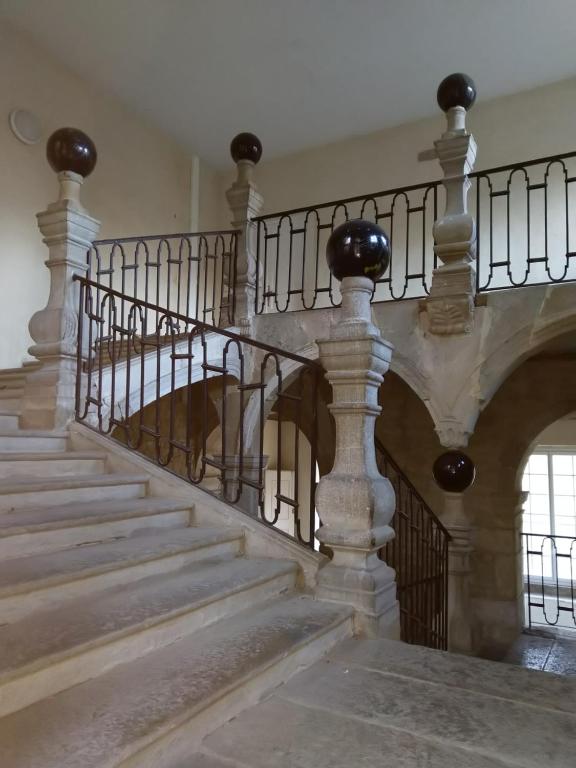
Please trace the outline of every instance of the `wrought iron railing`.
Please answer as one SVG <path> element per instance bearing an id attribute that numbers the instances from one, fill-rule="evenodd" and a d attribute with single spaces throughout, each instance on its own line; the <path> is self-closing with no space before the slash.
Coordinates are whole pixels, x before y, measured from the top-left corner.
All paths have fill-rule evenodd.
<path id="1" fill-rule="evenodd" d="M 381 224 L 390 236 L 392 256 L 390 269 L 375 285 L 374 302 L 424 297 L 428 294 L 436 261 L 434 253 L 433 225 L 444 209 L 445 192 L 441 180 L 418 185 L 407 186 L 257 217 L 257 270 L 256 313 L 279 312 L 337 306 L 340 302 L 340 293 L 327 268 L 324 256 L 327 239 L 334 228 L 346 219 L 363 218 Z M 479 292 L 531 285 L 576 281 L 576 152 L 572 152 L 470 173 L 469 209 L 477 221 L 477 288 Z"/>
<path id="2" fill-rule="evenodd" d="M 212 232 L 185 233 L 111 239 L 95 241 L 88 254 L 88 278 L 99 284 L 164 308 L 173 312 L 214 325 L 231 326 L 234 318 L 234 291 L 236 271 L 238 232 L 232 229 Z"/>
<path id="3" fill-rule="evenodd" d="M 566 282 L 576 280 L 576 152 L 488 169 L 471 174 L 471 210 L 475 212 L 477 231 L 477 289 L 481 292 L 522 286 Z"/>
<path id="4" fill-rule="evenodd" d="M 79 278 L 80 290 L 76 420 L 144 455 L 157 464 L 226 501 L 257 513 L 261 521 L 284 531 L 309 547 L 314 547 L 318 384 L 323 370 L 317 363 L 204 323 L 88 279 Z M 285 469 L 292 473 L 286 484 Z"/>
<path id="5" fill-rule="evenodd" d="M 448 643 L 448 547 L 451 536 L 387 451 L 381 441 L 376 437 L 376 451 L 378 467 L 381 473 L 390 480 L 396 495 L 396 510 L 391 524 L 395 532 L 395 538 L 384 547 L 383 559 L 396 570 L 397 590 L 400 612 L 402 640 L 409 643 L 446 650 Z"/>
<path id="6" fill-rule="evenodd" d="M 385 228 L 391 238 L 392 254 L 390 269 L 375 285 L 375 301 L 395 300 L 423 296 L 428 292 L 434 261 L 432 226 L 439 213 L 439 198 L 443 199 L 443 191 L 439 181 L 373 193 L 257 217 L 257 272 L 256 313 L 277 312 L 335 306 L 340 304 L 339 284 L 332 277 L 325 260 L 326 244 L 333 229 L 347 219 L 362 218 L 378 223 Z"/>
<path id="7" fill-rule="evenodd" d="M 527 533 L 523 533 L 524 547 L 524 572 L 526 615 L 526 622 L 529 627 L 540 625 L 576 629 L 576 537 Z"/>

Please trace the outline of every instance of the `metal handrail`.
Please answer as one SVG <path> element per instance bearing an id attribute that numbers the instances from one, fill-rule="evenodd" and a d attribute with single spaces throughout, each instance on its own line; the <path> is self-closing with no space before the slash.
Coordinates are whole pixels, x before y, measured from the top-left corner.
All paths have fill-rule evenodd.
<path id="1" fill-rule="evenodd" d="M 309 359 L 291 352 L 286 351 L 244 335 L 238 334 L 227 329 L 217 327 L 207 323 L 167 309 L 155 304 L 131 297 L 80 275 L 76 273 L 72 279 L 84 285 L 97 289 L 122 300 L 129 300 L 152 312 L 162 314 L 173 319 L 193 326 L 207 333 L 214 333 L 238 342 L 245 343 L 269 353 L 279 353 L 283 357 L 307 366 L 314 367 L 320 371 L 324 370 L 318 361 Z"/>
<path id="2" fill-rule="evenodd" d="M 396 499 L 396 508 L 391 524 L 396 536 L 384 548 L 382 556 L 386 563 L 396 570 L 397 594 L 400 611 L 401 639 L 406 642 L 446 650 L 448 645 L 448 549 L 451 536 L 445 527 L 377 437 L 375 441 L 379 469 L 388 477 L 395 491 Z"/>
<path id="3" fill-rule="evenodd" d="M 434 250 L 433 223 L 439 219 L 439 205 L 445 193 L 443 179 L 432 180 L 264 214 L 254 219 L 257 230 L 257 280 L 255 302 L 255 313 L 294 311 L 339 306 L 341 294 L 325 265 L 323 252 L 329 235 L 341 221 L 351 218 L 367 218 L 384 226 L 392 240 L 392 257 L 389 271 L 375 283 L 374 302 L 423 298 L 429 294 L 433 270 L 438 266 Z M 474 171 L 467 175 L 471 183 L 470 208 L 476 214 L 476 291 L 483 292 L 519 287 L 576 282 L 576 199 L 573 194 L 576 187 L 576 150 Z"/>
<path id="4" fill-rule="evenodd" d="M 232 505 L 256 515 L 264 524 L 278 528 L 305 546 L 314 548 L 317 429 L 319 385 L 324 370 L 317 362 L 131 296 L 80 275 L 73 276 L 80 287 L 76 389 L 76 420 L 112 439 Z M 267 478 L 265 474 L 264 429 L 271 414 L 277 429 L 277 469 Z M 284 488 L 281 467 L 294 467 L 294 487 Z M 301 433 L 310 439 L 310 456 L 300 460 Z M 295 427 L 288 442 L 282 439 L 287 422 Z M 268 504 L 265 489 L 271 489 L 272 504 Z"/>

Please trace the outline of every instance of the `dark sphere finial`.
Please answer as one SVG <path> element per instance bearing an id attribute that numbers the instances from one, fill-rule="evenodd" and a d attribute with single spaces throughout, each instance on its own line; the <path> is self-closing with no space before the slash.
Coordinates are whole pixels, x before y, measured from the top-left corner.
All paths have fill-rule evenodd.
<path id="1" fill-rule="evenodd" d="M 262 145 L 258 137 L 249 132 L 243 132 L 235 136 L 230 145 L 230 152 L 233 160 L 236 164 L 241 160 L 248 160 L 255 164 L 257 164 L 261 158 L 262 152 Z"/>
<path id="2" fill-rule="evenodd" d="M 436 482 L 441 489 L 448 492 L 461 493 L 471 486 L 475 478 L 475 466 L 473 462 L 465 453 L 455 450 L 451 450 L 440 455 L 434 463 L 433 468 L 434 477 Z"/>
<path id="3" fill-rule="evenodd" d="M 441 109 L 446 112 L 451 108 L 458 106 L 462 107 L 468 111 L 473 105 L 476 99 L 477 92 L 476 87 L 472 79 L 467 75 L 463 73 L 454 73 L 443 79 L 438 88 L 437 95 L 437 102 Z"/>
<path id="4" fill-rule="evenodd" d="M 85 133 L 78 129 L 69 127 L 56 130 L 48 139 L 46 153 L 49 164 L 55 172 L 72 171 L 86 178 L 93 171 L 97 160 L 97 152 L 94 143 Z"/>
<path id="5" fill-rule="evenodd" d="M 367 277 L 375 281 L 381 277 L 388 267 L 390 260 L 390 243 L 387 235 L 377 224 L 361 219 L 352 219 L 338 226 L 332 233 L 328 241 L 326 254 L 329 268 L 336 279 L 341 280 L 345 277 L 351 277 L 358 276 Z"/>

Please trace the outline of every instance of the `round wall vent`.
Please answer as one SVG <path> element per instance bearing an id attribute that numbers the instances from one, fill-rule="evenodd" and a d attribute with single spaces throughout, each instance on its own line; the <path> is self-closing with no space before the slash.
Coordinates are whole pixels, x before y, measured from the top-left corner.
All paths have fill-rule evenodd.
<path id="1" fill-rule="evenodd" d="M 41 129 L 39 119 L 32 113 L 23 109 L 17 109 L 10 112 L 9 119 L 10 126 L 15 136 L 22 142 L 29 145 L 37 144 L 41 138 Z"/>

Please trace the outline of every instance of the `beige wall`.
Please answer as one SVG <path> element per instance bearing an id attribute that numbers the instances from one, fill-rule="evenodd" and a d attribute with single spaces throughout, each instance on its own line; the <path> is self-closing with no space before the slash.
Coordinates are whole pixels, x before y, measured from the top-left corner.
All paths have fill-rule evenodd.
<path id="1" fill-rule="evenodd" d="M 570 416 L 555 422 L 548 427 L 539 435 L 537 440 L 538 446 L 562 446 L 571 447 L 576 446 L 576 413 Z"/>
<path id="2" fill-rule="evenodd" d="M 93 138 L 99 153 L 98 163 L 92 176 L 86 180 L 82 201 L 91 213 L 102 221 L 101 236 L 110 236 L 189 231 L 192 211 L 190 195 L 191 157 L 182 149 L 111 98 L 96 90 L 73 74 L 32 42 L 3 24 L 0 28 L 0 94 L 3 113 L 0 124 L 0 326 L 3 330 L 0 348 L 0 368 L 20 365 L 31 342 L 26 329 L 30 316 L 45 304 L 48 288 L 48 272 L 43 263 L 47 253 L 36 226 L 35 214 L 56 198 L 56 178 L 45 160 L 45 140 L 53 130 L 68 124 L 83 129 Z M 8 125 L 8 115 L 13 108 L 25 108 L 35 113 L 42 123 L 42 142 L 28 147 L 14 137 Z M 199 205 L 199 225 L 214 225 L 214 174 L 206 165 L 200 164 L 200 180 L 208 190 Z"/>
<path id="3" fill-rule="evenodd" d="M 265 202 L 265 211 L 270 212 L 439 178 L 440 172 L 437 162 L 418 163 L 416 156 L 419 151 L 429 148 L 444 129 L 444 116 L 439 112 L 437 116 L 352 139 L 335 143 L 278 159 L 266 161 L 266 149 L 264 136 L 264 158 L 256 171 L 256 180 Z M 512 96 L 477 103 L 469 114 L 468 124 L 478 143 L 477 168 L 481 169 L 575 149 L 574 126 L 576 122 L 576 78 Z M 223 183 L 228 186 L 232 176 L 226 173 Z"/>

